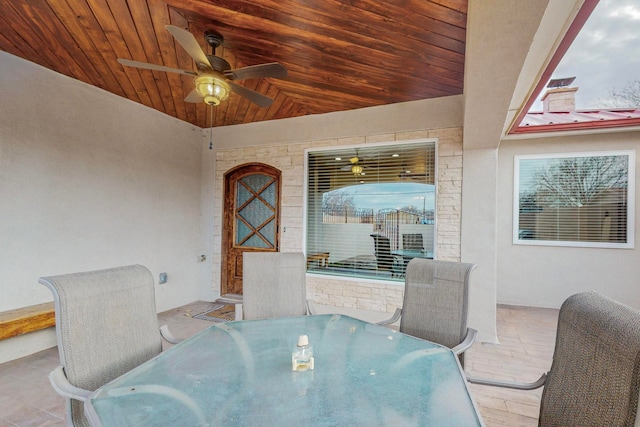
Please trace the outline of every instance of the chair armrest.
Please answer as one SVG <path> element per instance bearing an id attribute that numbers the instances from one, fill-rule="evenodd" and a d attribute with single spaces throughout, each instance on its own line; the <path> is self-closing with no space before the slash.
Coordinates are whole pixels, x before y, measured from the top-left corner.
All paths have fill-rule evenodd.
<path id="1" fill-rule="evenodd" d="M 391 318 L 375 323 L 378 325 L 385 326 L 390 325 L 394 323 L 399 320 L 402 314 L 402 309 L 397 307 L 394 313 Z"/>
<path id="2" fill-rule="evenodd" d="M 160 332 L 163 339 L 172 344 L 177 344 L 179 343 L 184 340 L 181 338 L 175 337 L 170 331 L 167 325 L 162 325 L 160 328 Z"/>
<path id="3" fill-rule="evenodd" d="M 519 390 L 532 390 L 541 387 L 546 383 L 547 373 L 544 373 L 538 380 L 532 383 L 519 383 L 503 381 L 499 381 L 474 377 L 470 376 L 467 376 L 467 381 L 470 383 L 498 387 L 514 389 Z"/>
<path id="4" fill-rule="evenodd" d="M 467 332 L 463 341 L 451 349 L 457 355 L 462 353 L 472 346 L 475 340 L 477 334 L 476 330 L 471 328 L 467 328 Z"/>
<path id="5" fill-rule="evenodd" d="M 313 315 L 317 314 L 314 306 L 312 301 L 307 299 L 306 302 L 307 315 Z"/>
<path id="6" fill-rule="evenodd" d="M 55 391 L 60 395 L 69 398 L 85 402 L 92 392 L 92 391 L 79 388 L 73 385 L 68 381 L 64 372 L 63 366 L 59 366 L 51 372 L 48 376 L 51 384 Z"/>
<path id="7" fill-rule="evenodd" d="M 243 307 L 242 303 L 235 303 L 234 306 L 235 316 L 234 320 L 238 321 L 243 320 Z"/>

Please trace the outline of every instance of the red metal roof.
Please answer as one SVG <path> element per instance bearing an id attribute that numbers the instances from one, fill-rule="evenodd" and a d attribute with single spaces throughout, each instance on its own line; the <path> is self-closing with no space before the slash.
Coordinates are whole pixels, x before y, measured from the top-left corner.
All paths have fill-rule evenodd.
<path id="1" fill-rule="evenodd" d="M 530 112 L 526 114 L 520 124 L 512 133 L 516 134 L 521 133 L 531 133 L 557 131 L 616 127 L 625 126 L 640 126 L 640 109 L 612 109 L 610 110 L 591 110 L 564 112 Z"/>

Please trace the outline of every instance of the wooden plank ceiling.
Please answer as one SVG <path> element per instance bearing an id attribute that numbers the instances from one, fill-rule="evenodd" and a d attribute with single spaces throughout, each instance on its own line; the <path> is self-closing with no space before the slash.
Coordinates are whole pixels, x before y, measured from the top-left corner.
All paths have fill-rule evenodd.
<path id="1" fill-rule="evenodd" d="M 461 94 L 463 85 L 467 0 L 253 0 L 1 0 L 0 5 L 0 49 L 53 70 L 155 109 L 200 127 L 209 127 L 212 113 L 214 126 L 220 126 L 348 110 L 371 106 Z M 123 67 L 116 60 L 121 58 L 195 71 L 195 63 L 164 27 L 167 23 L 190 30 L 207 55 L 212 53 L 204 38 L 205 30 L 215 30 L 224 36 L 224 45 L 215 51 L 235 68 L 277 61 L 289 71 L 286 79 L 247 79 L 237 83 L 275 99 L 270 107 L 261 108 L 236 94 L 210 111 L 205 103 L 194 104 L 183 101 L 193 88 L 193 76 Z"/>

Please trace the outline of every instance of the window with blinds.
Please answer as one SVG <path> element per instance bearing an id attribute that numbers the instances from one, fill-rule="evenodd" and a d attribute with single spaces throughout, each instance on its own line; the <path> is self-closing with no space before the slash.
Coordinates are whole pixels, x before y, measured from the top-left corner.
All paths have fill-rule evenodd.
<path id="1" fill-rule="evenodd" d="M 514 244 L 624 248 L 633 248 L 635 161 L 635 151 L 613 151 L 592 153 L 515 156 L 514 179 Z"/>
<path id="2" fill-rule="evenodd" d="M 306 240 L 307 266 L 309 272 L 342 276 L 403 280 L 406 264 L 413 257 L 433 257 L 434 250 L 436 153 L 434 140 L 421 140 L 414 143 L 372 144 L 356 147 L 306 150 L 307 179 L 306 186 Z"/>

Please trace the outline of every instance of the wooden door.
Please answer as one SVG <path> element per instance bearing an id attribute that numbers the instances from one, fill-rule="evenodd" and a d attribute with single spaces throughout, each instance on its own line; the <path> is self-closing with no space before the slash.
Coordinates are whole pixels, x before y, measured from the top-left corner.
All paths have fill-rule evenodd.
<path id="1" fill-rule="evenodd" d="M 242 294 L 242 256 L 245 251 L 254 251 L 275 252 L 279 251 L 279 228 L 280 214 L 281 172 L 277 169 L 266 164 L 253 163 L 238 166 L 224 174 L 224 201 L 222 243 L 221 295 L 230 294 Z"/>

